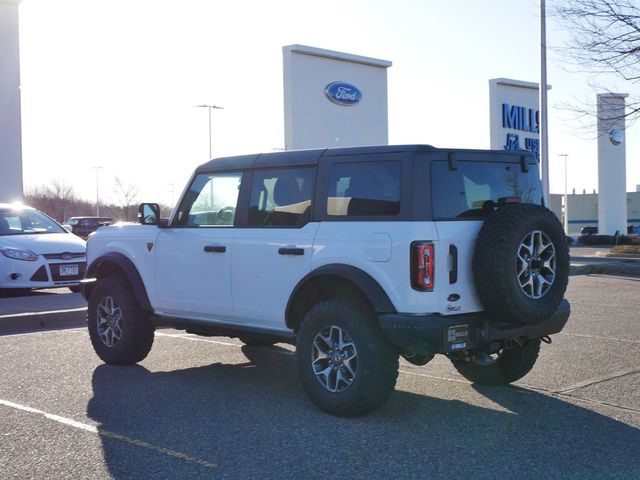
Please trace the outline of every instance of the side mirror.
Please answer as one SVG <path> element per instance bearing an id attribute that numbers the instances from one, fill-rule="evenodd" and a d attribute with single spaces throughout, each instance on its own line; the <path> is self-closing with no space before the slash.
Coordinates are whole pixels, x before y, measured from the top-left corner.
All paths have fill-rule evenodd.
<path id="1" fill-rule="evenodd" d="M 156 203 L 143 203 L 139 205 L 138 212 L 138 219 L 140 224 L 145 225 L 159 225 L 160 221 L 160 206 Z"/>

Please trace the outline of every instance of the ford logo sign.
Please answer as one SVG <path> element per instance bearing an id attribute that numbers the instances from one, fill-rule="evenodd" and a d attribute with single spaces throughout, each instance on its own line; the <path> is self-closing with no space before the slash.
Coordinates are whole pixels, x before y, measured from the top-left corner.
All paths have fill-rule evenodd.
<path id="1" fill-rule="evenodd" d="M 611 143 L 616 146 L 622 143 L 624 138 L 623 132 L 619 130 L 615 129 L 614 129 L 609 132 L 609 138 Z"/>
<path id="2" fill-rule="evenodd" d="M 351 106 L 357 104 L 362 99 L 363 95 L 361 91 L 355 86 L 345 82 L 339 81 L 328 84 L 325 88 L 325 95 L 334 103 L 345 106 Z"/>

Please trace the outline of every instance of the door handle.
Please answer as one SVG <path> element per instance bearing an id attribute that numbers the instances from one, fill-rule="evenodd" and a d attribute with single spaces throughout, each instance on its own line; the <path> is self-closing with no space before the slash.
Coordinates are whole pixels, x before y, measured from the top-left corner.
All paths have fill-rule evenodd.
<path id="1" fill-rule="evenodd" d="M 451 268 L 449 272 L 449 284 L 453 284 L 457 282 L 458 270 L 458 250 L 455 245 L 451 244 L 449 247 L 449 252 L 451 259 Z"/>
<path id="2" fill-rule="evenodd" d="M 304 249 L 302 248 L 297 248 L 285 247 L 279 249 L 278 252 L 281 255 L 293 255 L 300 256 L 304 255 Z"/>
<path id="3" fill-rule="evenodd" d="M 204 252 L 211 253 L 222 253 L 226 252 L 226 246 L 206 245 L 208 246 L 204 246 Z"/>

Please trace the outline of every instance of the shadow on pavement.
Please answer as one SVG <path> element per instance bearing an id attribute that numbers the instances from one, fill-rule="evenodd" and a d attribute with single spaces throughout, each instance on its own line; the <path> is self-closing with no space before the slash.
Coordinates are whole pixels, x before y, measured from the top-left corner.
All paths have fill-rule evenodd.
<path id="1" fill-rule="evenodd" d="M 105 430 L 217 464 L 213 469 L 112 438 L 102 436 L 104 457 L 114 478 L 300 478 L 339 479 L 376 478 L 394 479 L 471 478 L 565 479 L 640 478 L 640 430 L 594 412 L 536 392 L 508 387 L 473 387 L 505 411 L 477 406 L 462 402 L 396 391 L 382 409 L 368 416 L 352 419 L 335 418 L 319 411 L 308 401 L 297 379 L 294 357 L 286 350 L 277 348 L 261 349 L 243 348 L 246 364 L 217 364 L 182 370 L 152 373 L 141 366 L 116 367 L 102 364 L 92 373 L 93 394 L 87 413 Z M 451 389 L 468 389 L 472 387 L 456 384 Z"/>

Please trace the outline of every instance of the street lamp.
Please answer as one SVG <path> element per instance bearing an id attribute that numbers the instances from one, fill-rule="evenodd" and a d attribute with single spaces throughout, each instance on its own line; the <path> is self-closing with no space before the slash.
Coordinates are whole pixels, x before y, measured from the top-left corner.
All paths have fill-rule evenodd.
<path id="1" fill-rule="evenodd" d="M 208 110 L 209 132 L 209 159 L 213 158 L 212 157 L 212 128 L 211 121 L 212 123 L 211 110 L 214 109 L 224 109 L 224 107 L 222 107 L 215 105 L 201 104 L 203 105 L 196 105 L 196 107 L 205 108 L 209 109 Z"/>
<path id="2" fill-rule="evenodd" d="M 560 157 L 564 157 L 564 204 L 564 226 L 565 234 L 569 235 L 568 234 L 568 189 L 567 162 L 568 154 L 564 153 L 565 154 L 559 154 Z"/>
<path id="3" fill-rule="evenodd" d="M 99 171 L 104 167 L 98 166 L 93 166 L 95 167 L 90 167 L 95 170 L 96 182 L 96 216 L 100 217 L 100 213 L 99 192 Z"/>

